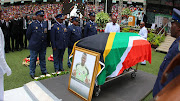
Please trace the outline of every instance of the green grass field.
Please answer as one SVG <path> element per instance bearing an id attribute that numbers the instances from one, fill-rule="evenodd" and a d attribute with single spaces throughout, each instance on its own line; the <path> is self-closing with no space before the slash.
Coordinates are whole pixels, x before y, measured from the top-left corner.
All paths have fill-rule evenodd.
<path id="1" fill-rule="evenodd" d="M 12 71 L 12 75 L 8 77 L 5 74 L 5 78 L 4 80 L 5 82 L 4 87 L 5 85 L 5 90 L 13 89 L 19 87 L 20 87 L 27 83 L 34 80 L 29 76 L 29 67 L 27 67 L 23 65 L 22 64 L 23 59 L 27 57 L 30 53 L 29 50 L 25 49 L 27 50 L 18 51 L 7 53 L 6 54 L 6 60 Z M 154 75 L 157 75 L 159 70 L 159 67 L 162 62 L 165 55 L 165 54 L 157 52 L 155 52 L 152 48 L 152 62 L 150 65 L 148 62 L 146 66 L 139 65 L 138 68 L 140 70 L 150 73 Z M 46 61 L 46 67 L 48 72 L 50 73 L 54 72 L 54 69 L 53 62 L 48 61 L 47 59 L 52 53 L 52 48 L 50 47 L 47 48 Z M 70 70 L 67 65 L 67 50 L 65 51 L 63 62 L 63 66 L 65 70 Z M 37 76 L 41 75 L 40 66 L 37 66 L 36 68 L 36 72 L 35 76 Z M 144 100 L 145 101 L 149 101 L 147 100 L 152 99 L 152 94 L 151 92 Z"/>

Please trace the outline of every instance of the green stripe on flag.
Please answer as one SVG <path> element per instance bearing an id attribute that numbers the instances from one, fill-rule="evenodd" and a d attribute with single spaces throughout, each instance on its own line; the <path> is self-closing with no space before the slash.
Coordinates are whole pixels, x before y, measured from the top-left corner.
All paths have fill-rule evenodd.
<path id="1" fill-rule="evenodd" d="M 104 56 L 105 60 L 105 67 L 104 69 L 98 77 L 97 79 L 98 81 L 98 85 L 100 85 L 104 84 L 105 81 L 107 76 L 111 75 L 116 69 L 116 67 L 121 60 L 120 60 L 123 54 L 127 48 L 128 47 L 129 39 L 130 36 L 139 36 L 138 34 L 134 33 L 124 33 L 120 32 L 122 33 L 116 33 L 116 35 L 115 35 L 111 51 L 109 53 L 105 58 Z"/>

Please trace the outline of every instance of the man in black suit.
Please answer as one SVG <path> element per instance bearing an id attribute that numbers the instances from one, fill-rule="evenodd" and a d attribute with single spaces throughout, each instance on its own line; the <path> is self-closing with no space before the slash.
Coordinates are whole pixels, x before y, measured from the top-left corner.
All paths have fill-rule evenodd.
<path id="1" fill-rule="evenodd" d="M 145 24 L 146 26 L 147 22 L 147 17 L 144 13 L 143 11 L 142 14 L 143 21 Z"/>
<path id="2" fill-rule="evenodd" d="M 10 30 L 9 17 L 6 17 L 4 22 L 3 25 L 2 29 L 3 27 L 3 32 L 5 40 L 5 53 L 7 53 L 11 50 L 10 45 Z"/>
<path id="3" fill-rule="evenodd" d="M 18 18 L 18 14 L 15 14 L 14 19 L 12 20 L 12 24 L 11 33 L 12 31 L 11 35 L 12 33 L 11 39 L 12 37 L 11 41 L 12 39 L 12 52 L 14 52 L 14 49 L 17 49 L 15 50 L 20 51 L 19 48 L 19 40 L 20 26 L 20 22 Z M 14 47 L 14 40 L 15 42 L 15 48 Z"/>
<path id="4" fill-rule="evenodd" d="M 23 19 L 23 33 L 25 36 L 24 45 L 26 46 L 23 48 L 27 49 L 27 39 L 26 32 L 28 27 L 31 22 L 30 20 L 30 16 L 28 15 L 26 15 Z"/>
<path id="5" fill-rule="evenodd" d="M 23 16 L 21 15 L 19 15 L 19 26 L 20 24 L 19 29 L 20 33 L 19 34 L 19 43 L 21 48 L 20 49 L 21 51 L 24 47 L 23 38 L 23 31 L 24 33 L 23 28 Z"/>

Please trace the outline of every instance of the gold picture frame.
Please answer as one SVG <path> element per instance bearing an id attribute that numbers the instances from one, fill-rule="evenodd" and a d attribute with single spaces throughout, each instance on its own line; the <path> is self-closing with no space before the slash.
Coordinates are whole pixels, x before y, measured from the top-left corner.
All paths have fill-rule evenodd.
<path id="1" fill-rule="evenodd" d="M 82 100 L 87 101 L 91 101 L 94 88 L 95 81 L 98 69 L 99 61 L 100 57 L 100 53 L 96 52 L 86 49 L 79 47 L 76 46 L 74 51 L 72 63 L 71 67 L 70 78 L 69 76 L 68 90 L 75 94 L 77 96 L 81 98 Z"/>

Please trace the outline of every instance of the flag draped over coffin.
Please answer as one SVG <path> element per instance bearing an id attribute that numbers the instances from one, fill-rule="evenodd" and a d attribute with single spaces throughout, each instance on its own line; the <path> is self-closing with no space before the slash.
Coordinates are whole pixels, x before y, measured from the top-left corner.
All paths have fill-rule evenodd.
<path id="1" fill-rule="evenodd" d="M 84 48 L 95 51 L 101 53 L 100 59 L 100 63 L 105 65 L 99 65 L 98 70 L 98 75 L 97 77 L 98 85 L 103 85 L 107 77 L 115 77 L 121 74 L 126 69 L 137 64 L 139 62 L 141 62 L 145 60 L 149 61 L 150 64 L 151 62 L 151 46 L 149 42 L 135 33 L 124 32 L 116 33 L 112 32 L 110 33 L 106 33 L 95 35 L 81 39 L 80 41 L 76 43 L 76 46 Z"/>

